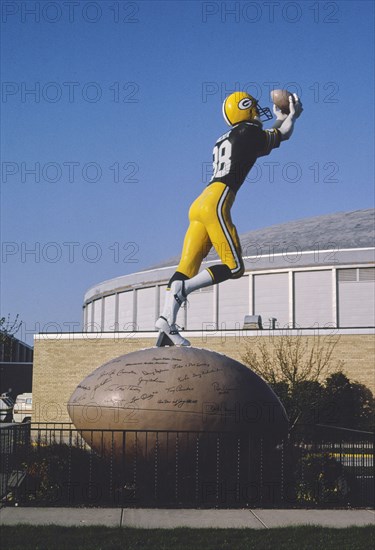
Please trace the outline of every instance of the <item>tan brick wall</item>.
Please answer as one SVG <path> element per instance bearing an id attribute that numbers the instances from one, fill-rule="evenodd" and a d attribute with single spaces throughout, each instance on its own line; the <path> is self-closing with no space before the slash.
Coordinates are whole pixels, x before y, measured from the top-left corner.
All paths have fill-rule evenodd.
<path id="1" fill-rule="evenodd" d="M 70 340 L 48 338 L 35 341 L 33 376 L 33 397 L 34 409 L 33 422 L 69 422 L 66 405 L 76 386 L 92 371 L 114 357 L 154 345 L 156 338 L 114 338 L 106 339 L 98 337 L 96 340 L 76 336 Z M 332 358 L 334 364 L 338 361 L 344 361 L 343 370 L 351 380 L 365 384 L 375 394 L 374 351 L 374 337 L 370 335 L 340 335 L 325 340 L 338 340 Z M 205 338 L 199 337 L 190 338 L 192 345 L 196 347 L 202 347 L 225 354 L 240 361 L 248 346 L 256 348 L 259 338 L 265 339 L 267 346 L 272 345 L 268 336 L 256 337 L 242 337 L 224 336 L 220 337 L 216 335 Z M 311 341 L 315 336 L 303 336 Z"/>

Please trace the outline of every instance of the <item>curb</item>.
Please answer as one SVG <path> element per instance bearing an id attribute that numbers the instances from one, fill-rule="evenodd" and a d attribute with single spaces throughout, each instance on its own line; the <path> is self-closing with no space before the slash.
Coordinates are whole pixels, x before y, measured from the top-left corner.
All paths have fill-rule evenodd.
<path id="1" fill-rule="evenodd" d="M 263 509 L 252 510 L 248 509 L 224 510 L 210 509 L 205 510 L 187 509 L 146 509 L 124 508 L 16 508 L 5 507 L 0 510 L 0 525 L 16 525 L 20 524 L 37 525 L 82 526 L 97 526 L 152 529 L 158 528 L 169 529 L 182 527 L 195 528 L 238 528 L 265 529 L 306 525 L 339 528 L 370 526 L 375 526 L 375 511 L 367 509 L 355 510 L 325 510 L 287 509 L 283 510 Z"/>

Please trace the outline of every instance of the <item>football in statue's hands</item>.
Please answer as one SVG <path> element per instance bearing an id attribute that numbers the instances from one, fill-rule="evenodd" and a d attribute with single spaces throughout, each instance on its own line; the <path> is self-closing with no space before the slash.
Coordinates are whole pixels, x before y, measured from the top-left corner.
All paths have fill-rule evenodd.
<path id="1" fill-rule="evenodd" d="M 274 104 L 285 114 L 289 114 L 290 111 L 289 106 L 289 96 L 293 97 L 292 93 L 287 90 L 278 89 L 276 90 L 271 91 L 271 99 Z"/>

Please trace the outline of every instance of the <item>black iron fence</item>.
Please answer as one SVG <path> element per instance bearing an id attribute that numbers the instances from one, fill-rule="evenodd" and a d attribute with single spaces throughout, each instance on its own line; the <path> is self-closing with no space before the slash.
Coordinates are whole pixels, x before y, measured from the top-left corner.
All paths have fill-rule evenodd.
<path id="1" fill-rule="evenodd" d="M 296 434 L 276 447 L 265 438 L 255 438 L 243 433 L 203 432 L 88 430 L 81 434 L 70 424 L 15 424 L 2 427 L 0 431 L 1 461 L 1 496 L 3 504 L 54 506 L 84 506 L 159 507 L 280 507 L 285 508 L 304 507 L 374 507 L 374 439 L 372 434 L 352 431 L 334 431 L 320 427 L 318 439 Z"/>

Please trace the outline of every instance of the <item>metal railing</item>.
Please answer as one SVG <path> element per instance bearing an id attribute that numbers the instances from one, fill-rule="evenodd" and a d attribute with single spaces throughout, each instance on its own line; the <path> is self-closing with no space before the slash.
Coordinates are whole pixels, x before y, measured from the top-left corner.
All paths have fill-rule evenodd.
<path id="1" fill-rule="evenodd" d="M 254 438 L 245 433 L 153 431 L 88 430 L 80 434 L 72 424 L 31 424 L 2 427 L 0 431 L 1 461 L 1 496 L 4 504 L 55 506 L 110 506 L 135 507 L 139 506 L 170 507 L 283 507 L 374 507 L 374 439 L 371 433 L 344 433 L 342 437 L 306 438 L 296 434 L 290 440 L 282 442 L 276 447 L 265 438 Z"/>

